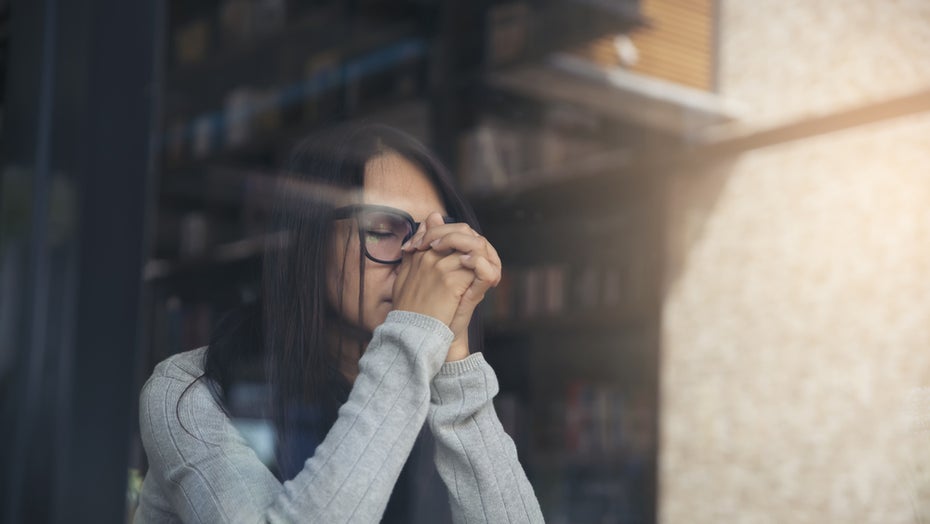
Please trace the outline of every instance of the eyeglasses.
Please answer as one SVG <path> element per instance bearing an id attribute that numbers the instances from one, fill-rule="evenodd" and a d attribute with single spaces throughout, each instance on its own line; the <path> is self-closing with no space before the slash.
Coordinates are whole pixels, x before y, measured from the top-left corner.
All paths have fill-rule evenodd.
<path id="1" fill-rule="evenodd" d="M 356 218 L 358 224 L 359 234 L 366 257 L 375 262 L 385 264 L 398 264 L 402 259 L 401 247 L 412 237 L 419 227 L 420 223 L 414 221 L 411 215 L 400 209 L 384 206 L 359 204 L 334 209 L 334 219 Z M 442 217 L 445 224 L 457 222 L 449 217 Z"/>

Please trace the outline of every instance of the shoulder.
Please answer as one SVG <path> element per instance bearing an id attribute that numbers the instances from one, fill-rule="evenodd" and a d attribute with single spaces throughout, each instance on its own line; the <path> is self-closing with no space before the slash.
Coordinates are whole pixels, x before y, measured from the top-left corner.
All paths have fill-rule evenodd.
<path id="1" fill-rule="evenodd" d="M 153 372 L 143 386 L 141 392 L 141 407 L 155 407 L 153 403 L 170 402 L 176 403 L 189 393 L 199 397 L 210 389 L 206 383 L 207 379 L 203 375 L 207 347 L 197 349 L 176 354 L 164 360 L 155 366 Z"/>
<path id="2" fill-rule="evenodd" d="M 207 349 L 207 346 L 196 349 L 176 354 L 169 357 L 156 365 L 149 380 L 160 377 L 190 382 L 202 376 Z"/>
<path id="3" fill-rule="evenodd" d="M 207 441 L 226 431 L 225 426 L 228 420 L 224 410 L 214 397 L 203 374 L 206 347 L 174 355 L 159 363 L 143 387 L 140 396 L 140 424 L 143 434 L 169 436 L 181 433 L 197 435 L 201 441 Z"/>
<path id="4" fill-rule="evenodd" d="M 170 419 L 175 418 L 166 415 L 181 411 L 182 404 L 192 404 L 200 411 L 212 407 L 213 399 L 203 373 L 206 347 L 176 354 L 157 364 L 152 374 L 142 387 L 140 398 L 140 415 L 144 417 L 166 418 Z"/>

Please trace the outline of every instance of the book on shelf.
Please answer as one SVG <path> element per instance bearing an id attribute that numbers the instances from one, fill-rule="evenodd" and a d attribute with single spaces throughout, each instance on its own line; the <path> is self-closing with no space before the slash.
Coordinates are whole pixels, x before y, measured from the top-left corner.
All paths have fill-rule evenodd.
<path id="1" fill-rule="evenodd" d="M 531 30 L 530 23 L 531 10 L 525 2 L 511 2 L 491 7 L 487 13 L 486 54 L 485 59 L 486 63 L 492 66 L 509 63 L 523 56 L 526 51 Z"/>
<path id="2" fill-rule="evenodd" d="M 291 134 L 295 139 L 317 125 L 347 117 L 357 117 L 386 105 L 423 95 L 427 84 L 427 42 L 415 36 L 400 36 L 376 49 L 370 49 L 352 56 L 345 56 L 337 49 L 314 52 L 303 61 L 303 71 L 280 71 L 262 85 L 240 84 L 228 86 L 214 98 L 222 101 L 222 107 L 185 108 L 183 112 L 167 116 L 169 124 L 164 136 L 165 156 L 169 166 L 175 166 L 187 159 L 204 160 L 225 152 L 235 152 L 239 148 L 249 149 L 250 144 L 270 148 Z"/>
<path id="3" fill-rule="evenodd" d="M 578 381 L 569 385 L 566 392 L 564 427 L 564 452 L 570 457 L 602 459 L 619 457 L 628 447 L 627 442 L 638 428 L 630 427 L 632 419 L 626 416 L 631 409 L 631 402 L 615 384 L 595 384 Z"/>
<path id="4" fill-rule="evenodd" d="M 225 49 L 242 49 L 257 39 L 279 33 L 287 27 L 288 11 L 287 0 L 222 0 L 215 9 L 177 24 L 173 31 L 174 54 L 170 57 L 175 67 L 188 67 L 198 65 L 221 53 Z"/>
<path id="5" fill-rule="evenodd" d="M 539 486 L 538 494 L 549 522 L 643 522 L 649 511 L 649 499 L 640 495 L 649 481 L 649 473 L 656 446 L 652 429 L 654 418 L 644 395 L 625 389 L 622 384 L 579 379 L 568 382 L 563 389 L 545 404 L 547 408 L 533 423 L 533 433 L 536 439 L 526 464 Z"/>
<path id="6" fill-rule="evenodd" d="M 490 70 L 520 65 L 541 59 L 553 52 L 569 49 L 576 49 L 600 37 L 624 33 L 642 24 L 639 12 L 639 0 L 586 0 L 524 1 L 499 2 L 487 10 L 484 36 L 485 66 Z"/>
<path id="7" fill-rule="evenodd" d="M 537 109 L 540 115 L 520 117 L 483 116 L 473 128 L 461 134 L 459 138 L 459 175 L 466 190 L 475 193 L 490 193 L 530 187 L 552 180 L 559 180 L 581 175 L 579 165 L 589 163 L 618 149 L 610 140 L 611 133 L 606 120 L 587 109 L 567 104 L 549 104 Z"/>
<path id="8" fill-rule="evenodd" d="M 483 318 L 492 323 L 504 323 L 524 320 L 549 319 L 570 313 L 574 315 L 595 314 L 601 311 L 633 311 L 645 298 L 645 291 L 647 286 L 644 262 L 631 255 L 627 257 L 609 261 L 593 260 L 579 264 L 545 264 L 504 268 L 500 284 L 490 290 L 481 306 Z"/>
<path id="9" fill-rule="evenodd" d="M 177 261 L 206 261 L 217 258 L 224 249 L 234 244 L 260 236 L 252 233 L 248 226 L 257 231 L 261 228 L 246 221 L 247 218 L 258 221 L 264 218 L 260 211 L 249 208 L 244 208 L 240 213 L 241 217 L 235 220 L 223 219 L 211 215 L 205 211 L 195 210 L 184 213 L 176 224 L 172 221 L 162 221 L 160 227 L 177 227 L 177 234 L 166 235 L 167 238 L 176 238 L 178 243 L 169 247 L 177 249 Z M 238 258 L 260 254 L 260 249 L 253 252 L 243 253 Z M 256 215 L 249 218 L 244 214 L 248 210 Z"/>
<path id="10" fill-rule="evenodd" d="M 305 60 L 304 67 L 304 82 L 310 94 L 303 103 L 303 120 L 309 123 L 328 120 L 334 118 L 343 111 L 344 103 L 340 87 L 343 81 L 342 58 L 338 50 L 329 50 L 316 53 Z"/>
<path id="11" fill-rule="evenodd" d="M 213 36 L 213 28 L 208 18 L 197 18 L 176 27 L 173 35 L 174 51 L 174 61 L 177 66 L 192 66 L 203 62 L 210 51 L 210 46 Z"/>
<path id="12" fill-rule="evenodd" d="M 591 381 L 579 379 L 568 382 L 559 398 L 551 402 L 547 420 L 543 423 L 551 426 L 546 432 L 555 439 L 540 446 L 540 453 L 555 457 L 558 468 L 604 464 L 619 464 L 628 453 L 644 451 L 637 445 L 643 440 L 642 435 L 648 429 L 643 427 L 643 417 L 633 416 L 641 411 L 638 398 L 623 389 L 619 384 Z"/>

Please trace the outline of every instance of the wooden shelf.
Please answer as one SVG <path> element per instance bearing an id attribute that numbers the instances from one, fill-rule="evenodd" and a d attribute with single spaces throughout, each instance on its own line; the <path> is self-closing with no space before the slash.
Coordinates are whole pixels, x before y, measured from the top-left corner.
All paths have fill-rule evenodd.
<path id="1" fill-rule="evenodd" d="M 351 20 L 334 5 L 316 9 L 289 23 L 280 31 L 241 42 L 226 45 L 220 51 L 207 55 L 201 62 L 177 66 L 167 71 L 166 78 L 170 90 L 199 92 L 205 86 L 215 85 L 217 79 L 226 84 L 248 84 L 255 81 L 255 67 L 268 66 L 268 57 L 277 55 L 284 50 L 308 49 L 306 59 L 311 58 L 310 49 L 317 53 L 334 53 L 347 59 L 390 40 L 418 34 L 415 24 L 410 22 L 395 22 L 388 24 L 376 24 L 363 20 Z"/>
<path id="2" fill-rule="evenodd" d="M 587 469 L 603 471 L 608 470 L 616 470 L 622 468 L 633 458 L 638 456 L 632 453 L 615 452 L 610 454 L 574 454 L 560 451 L 547 453 L 537 453 L 527 459 L 528 464 L 535 468 L 546 470 Z"/>
<path id="3" fill-rule="evenodd" d="M 735 120 L 741 111 L 737 106 L 711 93 L 644 76 L 616 67 L 603 67 L 567 54 L 557 54 L 539 65 L 528 65 L 490 74 L 489 83 L 494 87 L 511 90 L 533 98 L 571 103 L 596 110 L 619 120 L 636 122 L 649 127 L 661 129 L 687 138 L 707 127 Z"/>
<path id="4" fill-rule="evenodd" d="M 488 65 L 488 72 L 505 71 L 514 67 L 536 62 L 555 52 L 576 48 L 603 36 L 620 34 L 645 25 L 647 21 L 640 15 L 639 0 L 553 0 L 530 5 L 542 6 L 534 9 L 527 9 L 521 22 L 519 14 L 511 17 L 511 22 L 504 30 L 516 29 L 522 23 L 520 30 L 528 37 L 521 42 L 522 50 L 513 56 Z"/>
<path id="5" fill-rule="evenodd" d="M 314 132 L 320 132 L 335 124 L 332 122 L 313 121 L 280 128 L 274 131 L 255 136 L 245 144 L 223 148 L 203 157 L 190 157 L 166 163 L 165 170 L 171 173 L 179 173 L 208 166 L 236 166 L 239 160 L 265 152 L 276 147 L 286 147 L 296 141 Z M 385 123 L 401 128 L 422 139 L 426 139 L 427 102 L 418 96 L 403 99 L 385 100 L 377 106 L 351 116 L 341 121 L 354 122 L 372 121 Z"/>
<path id="6" fill-rule="evenodd" d="M 619 308 L 606 308 L 569 312 L 561 314 L 544 315 L 525 319 L 503 320 L 485 319 L 484 329 L 487 337 L 498 337 L 524 334 L 531 332 L 548 334 L 558 332 L 581 330 L 614 330 L 624 327 L 640 326 L 644 323 L 645 313 L 633 311 L 632 308 L 623 309 Z"/>
<path id="7" fill-rule="evenodd" d="M 540 171 L 533 182 L 509 186 L 499 190 L 469 194 L 468 198 L 483 222 L 534 222 L 546 215 L 575 214 L 580 209 L 593 210 L 605 208 L 615 209 L 636 198 L 642 188 L 653 183 L 653 174 L 640 157 L 625 149 L 618 149 L 581 159 L 571 164 Z"/>
<path id="8" fill-rule="evenodd" d="M 233 263 L 254 260 L 259 260 L 264 251 L 267 242 L 288 242 L 287 234 L 279 233 L 252 237 L 214 247 L 211 251 L 203 256 L 187 259 L 154 259 L 147 262 L 143 271 L 143 280 L 147 282 L 162 280 L 182 275 L 214 270 L 221 266 L 226 267 Z"/>

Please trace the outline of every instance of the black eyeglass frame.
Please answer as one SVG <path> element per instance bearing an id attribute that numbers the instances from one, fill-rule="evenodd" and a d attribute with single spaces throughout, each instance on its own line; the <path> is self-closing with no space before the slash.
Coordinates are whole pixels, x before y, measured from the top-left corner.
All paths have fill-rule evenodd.
<path id="1" fill-rule="evenodd" d="M 413 217 L 408 213 L 400 209 L 387 206 L 368 204 L 355 204 L 337 208 L 333 212 L 333 219 L 336 220 L 342 219 L 355 218 L 362 212 L 378 212 L 390 214 L 398 216 L 407 221 L 410 226 L 410 233 L 401 240 L 401 245 L 407 242 L 417 231 L 421 223 L 414 221 Z M 398 264 L 402 261 L 402 258 L 390 261 L 379 259 L 369 253 L 366 242 L 364 240 L 364 233 L 360 222 L 357 222 L 358 228 L 359 240 L 365 255 L 369 259 L 377 263 L 393 265 Z M 455 223 L 458 221 L 452 217 L 443 216 L 443 220 L 445 224 Z"/>

